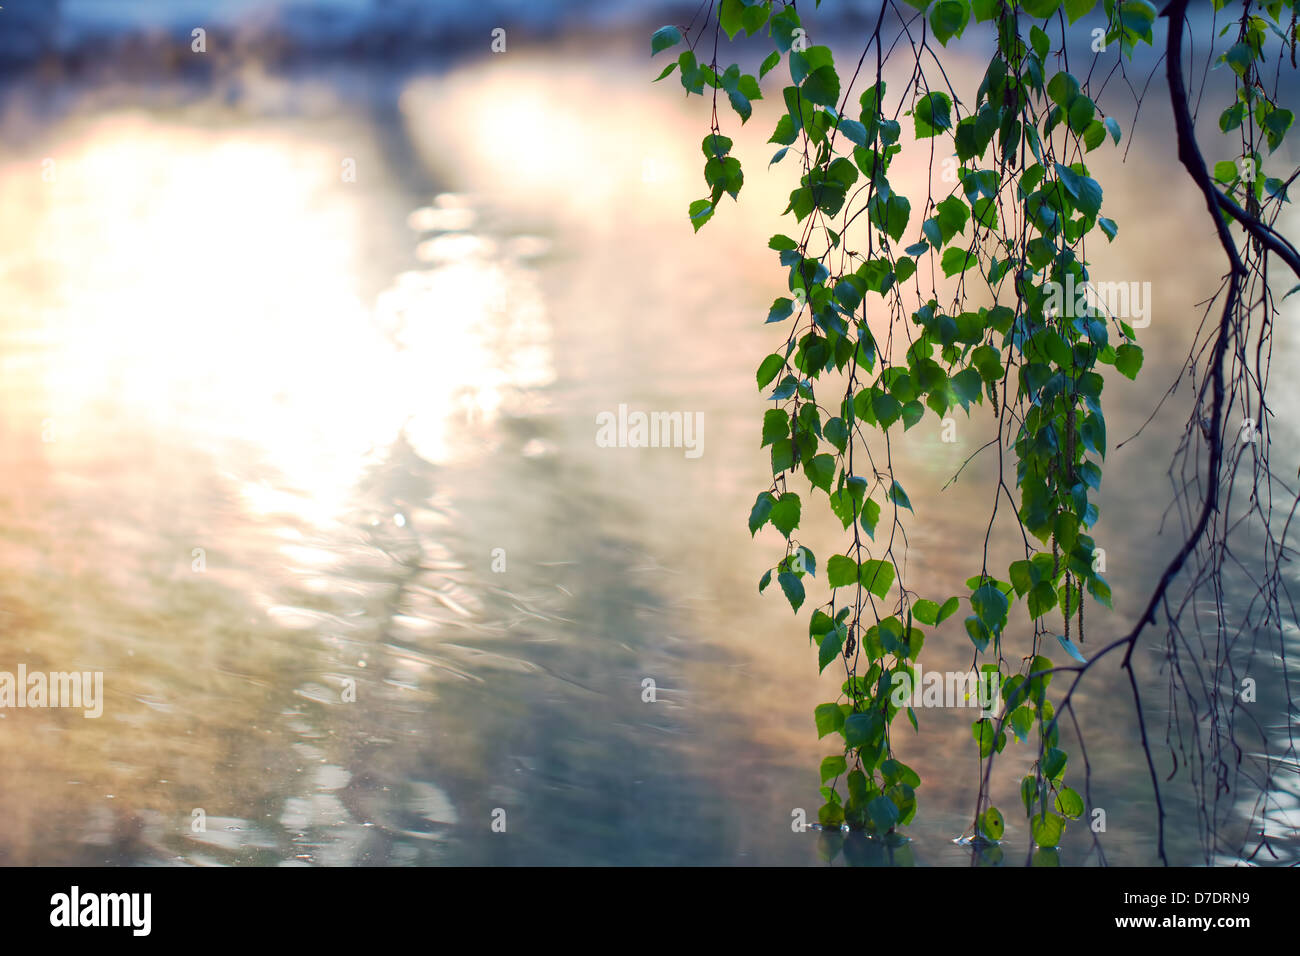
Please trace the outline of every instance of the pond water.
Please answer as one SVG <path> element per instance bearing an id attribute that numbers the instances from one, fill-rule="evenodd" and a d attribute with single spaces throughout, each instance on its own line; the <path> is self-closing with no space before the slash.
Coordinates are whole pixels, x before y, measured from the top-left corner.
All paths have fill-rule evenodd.
<path id="1" fill-rule="evenodd" d="M 747 168 L 746 191 L 694 237 L 683 211 L 698 192 L 706 109 L 649 80 L 637 43 L 527 51 L 414 77 L 339 70 L 278 79 L 250 70 L 217 89 L 10 90 L 0 170 L 0 669 L 103 671 L 103 716 L 58 709 L 0 711 L 0 862 L 56 864 L 959 864 L 978 774 L 967 710 L 926 710 L 897 749 L 924 779 L 910 844 L 887 848 L 790 826 L 797 807 L 815 819 L 820 757 L 811 713 L 840 683 L 817 675 L 806 620 L 755 583 L 782 551 L 770 528 L 751 541 L 745 518 L 766 481 L 753 368 L 776 339 L 760 322 L 782 280 L 765 238 L 777 229 L 791 169 L 764 170 L 770 102 L 736 141 Z M 1194 191 L 1169 174 L 1158 125 L 1122 167 L 1111 153 L 1095 162 L 1120 239 L 1090 252 L 1099 272 L 1155 287 L 1144 383 L 1109 382 L 1111 447 L 1138 429 L 1173 378 L 1222 265 Z M 933 416 L 894 444 L 893 457 L 918 513 L 908 526 L 910 587 L 942 600 L 978 569 L 997 462 L 982 458 L 940 490 L 993 429 L 982 408 L 945 444 Z M 1126 630 L 1175 538 L 1158 534 L 1170 487 L 1164 471 L 1187 411 L 1171 401 L 1139 441 L 1111 453 L 1100 507 L 1116 613 L 1093 612 L 1084 652 Z M 1154 809 L 1125 679 L 1105 666 L 1078 695 L 1109 863 L 1154 861 Z M 702 415 L 698 449 L 600 447 L 596 416 L 620 407 Z M 999 763 L 993 797 L 1009 819 L 1005 861 L 1022 862 L 1027 840 L 1016 788 L 1030 755 L 1012 745 Z M 1171 859 L 1201 860 L 1191 793 L 1169 783 Z M 973 659 L 958 614 L 927 640 L 925 667 L 966 669 Z M 1139 658 L 1153 737 L 1163 739 L 1166 679 L 1154 650 Z M 1093 864 L 1087 828 L 1070 826 L 1058 860 Z M 820 560 L 842 548 L 824 521 L 801 532 Z M 1258 705 L 1271 733 L 1287 724 L 1276 692 Z M 1296 336 L 1279 327 L 1275 367 L 1295 362 Z M 1276 377 L 1278 408 L 1294 407 L 1296 380 Z M 912 168 L 895 185 L 916 188 L 927 170 Z"/>

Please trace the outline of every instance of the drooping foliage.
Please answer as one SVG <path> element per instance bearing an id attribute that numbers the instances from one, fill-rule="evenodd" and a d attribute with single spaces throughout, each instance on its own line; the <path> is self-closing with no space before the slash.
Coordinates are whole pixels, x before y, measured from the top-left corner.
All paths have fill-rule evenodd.
<path id="1" fill-rule="evenodd" d="M 720 0 L 697 25 L 661 27 L 651 38 L 651 53 L 677 52 L 657 78 L 676 76 L 687 93 L 713 100 L 711 127 L 701 144 L 705 194 L 686 211 L 697 232 L 743 191 L 745 171 L 722 124 L 752 120 L 759 99 L 775 102 L 769 168 L 794 167 L 784 230 L 767 241 L 786 290 L 769 307 L 773 349 L 757 359 L 756 384 L 770 403 L 756 427 L 771 464 L 771 484 L 756 495 L 748 520 L 752 535 L 769 525 L 784 539 L 784 552 L 758 583 L 762 593 L 774 583 L 796 613 L 808 612 L 808 636 L 821 670 L 843 668 L 839 698 L 816 707 L 813 724 L 834 750 L 821 762 L 821 825 L 885 834 L 914 820 L 920 778 L 907 764 L 903 728 L 920 724 L 910 693 L 928 630 L 960 615 L 990 699 L 970 733 L 984 767 L 969 834 L 977 843 L 999 841 L 1007 824 L 987 797 L 994 758 L 1010 744 L 1032 748 L 1035 760 L 1020 789 L 1028 829 L 1039 848 L 1055 848 L 1068 822 L 1085 818 L 1090 802 L 1060 730 L 1076 683 L 1100 657 L 1124 648 L 1124 667 L 1152 608 L 1131 634 L 1084 657 L 1085 607 L 1110 609 L 1111 591 L 1097 557 L 1100 488 L 1109 444 L 1102 389 L 1141 374 L 1144 354 L 1130 317 L 1090 300 L 1089 244 L 1114 240 L 1123 221 L 1089 167 L 1095 153 L 1119 148 L 1126 132 L 1096 99 L 1099 78 L 1130 61 L 1138 45 L 1156 43 L 1159 11 L 1145 0 L 885 0 L 852 70 L 820 42 L 793 2 Z M 998 465 L 991 510 L 1012 514 L 1024 552 L 1005 567 L 990 567 L 988 536 L 961 594 L 921 594 L 908 586 L 906 523 L 937 520 L 896 478 L 890 441 L 929 420 L 938 427 L 958 416 L 993 421 L 992 455 L 1008 449 L 1012 466 Z M 1214 191 L 1260 227 L 1261 210 L 1281 208 L 1289 181 L 1264 173 L 1294 118 L 1259 79 L 1269 66 L 1295 69 L 1295 0 L 1244 5 L 1215 0 L 1215 11 L 1231 8 L 1217 62 L 1237 76 L 1235 101 L 1222 112 L 1220 129 L 1242 137 L 1241 151 L 1213 165 Z M 828 509 L 844 530 L 844 548 L 821 562 L 797 536 L 815 509 Z M 945 51 L 960 43 L 993 50 L 974 90 L 955 90 L 944 67 Z M 771 44 L 754 73 L 719 59 L 719 40 L 745 36 Z M 931 170 L 927 195 L 908 195 L 890 181 L 902 157 Z M 1082 44 L 1092 52 L 1083 68 L 1070 69 L 1069 52 Z M 1207 444 L 1220 442 L 1222 406 L 1214 411 Z M 1171 4 L 1181 37 L 1186 2 Z"/>

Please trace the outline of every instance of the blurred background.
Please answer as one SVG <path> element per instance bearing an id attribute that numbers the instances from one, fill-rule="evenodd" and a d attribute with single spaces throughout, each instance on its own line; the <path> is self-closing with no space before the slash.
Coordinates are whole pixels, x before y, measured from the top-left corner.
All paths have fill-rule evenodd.
<path id="1" fill-rule="evenodd" d="M 480 0 L 5 0 L 0 22 L 0 670 L 102 670 L 106 700 L 99 720 L 69 710 L 0 710 L 0 864 L 961 864 L 1023 861 L 1028 842 L 1017 786 L 1032 754 L 1012 744 L 999 762 L 993 796 L 1008 818 L 1007 846 L 982 855 L 953 844 L 969 823 L 979 772 L 967 710 L 924 709 L 895 747 L 923 779 L 911 841 L 896 848 L 790 826 L 796 808 L 816 819 L 819 760 L 812 709 L 839 694 L 832 667 L 819 679 L 803 615 L 755 584 L 784 551 L 771 528 L 751 540 L 745 520 L 768 475 L 753 368 L 777 339 L 761 323 L 784 278 L 765 242 L 779 228 L 794 168 L 766 166 L 785 67 L 768 77 L 750 124 L 722 118 L 747 171 L 744 194 L 693 236 L 685 208 L 704 192 L 699 147 L 709 110 L 649 61 L 649 32 L 695 16 L 696 4 Z M 1112 449 L 1146 420 L 1175 376 L 1223 265 L 1198 196 L 1175 166 L 1160 76 L 1135 130 L 1133 92 L 1157 64 L 1143 52 L 1099 100 L 1123 123 L 1127 155 L 1107 147 L 1088 157 L 1120 237 L 1088 252 L 1099 278 L 1154 284 L 1143 377 L 1107 386 Z M 945 444 L 933 415 L 893 443 L 894 462 L 918 512 L 909 529 L 909 587 L 941 601 L 978 568 L 998 463 L 986 457 L 943 486 L 995 427 L 983 406 Z M 1127 630 L 1178 534 L 1161 520 L 1172 491 L 1165 470 L 1189 409 L 1176 394 L 1138 440 L 1110 454 L 1100 510 L 1116 613 L 1093 612 L 1084 652 Z M 1154 809 L 1126 680 L 1109 665 L 1078 696 L 1109 862 L 1154 862 Z M 595 416 L 618 408 L 703 413 L 702 450 L 598 447 Z M 808 19 L 812 41 L 832 44 L 842 71 L 876 4 L 835 2 Z M 1170 859 L 1201 862 L 1195 797 L 1180 779 L 1168 784 Z M 1294 719 L 1278 669 L 1259 674 L 1258 741 L 1286 736 Z M 923 667 L 961 671 L 974 661 L 958 614 L 927 639 Z M 1164 741 L 1167 679 L 1158 650 L 1139 660 L 1152 739 Z M 1294 772 L 1269 805 L 1279 852 L 1296 859 Z M 989 55 L 974 42 L 955 45 L 945 66 L 956 87 L 973 92 Z M 800 537 L 823 560 L 843 546 L 827 515 L 806 521 Z M 1072 824 L 1053 863 L 1096 864 L 1087 827 Z M 895 185 L 923 193 L 932 170 L 905 150 Z M 1275 469 L 1294 469 L 1294 419 L 1274 424 Z M 1295 362 L 1294 323 L 1278 322 L 1275 362 Z M 1278 407 L 1296 407 L 1297 379 L 1276 378 Z M 750 40 L 731 57 L 756 65 L 769 41 Z M 1246 837 L 1250 793 L 1231 823 Z"/>

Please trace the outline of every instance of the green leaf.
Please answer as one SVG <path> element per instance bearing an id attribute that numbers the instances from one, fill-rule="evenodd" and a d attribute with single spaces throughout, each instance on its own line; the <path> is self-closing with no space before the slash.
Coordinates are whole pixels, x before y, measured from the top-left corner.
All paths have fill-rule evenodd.
<path id="1" fill-rule="evenodd" d="M 820 778 L 822 783 L 835 778 L 846 772 L 847 766 L 845 755 L 831 755 L 823 759 L 820 769 Z"/>
<path id="2" fill-rule="evenodd" d="M 955 196 L 950 196 L 936 205 L 937 220 L 939 225 L 942 243 L 947 243 L 957 234 L 963 232 L 970 215 L 970 211 L 966 203 Z"/>
<path id="3" fill-rule="evenodd" d="M 813 103 L 824 106 L 833 107 L 837 104 L 840 88 L 839 78 L 833 67 L 825 66 L 814 71 L 804 82 L 801 88 L 805 97 Z"/>
<path id="4" fill-rule="evenodd" d="M 915 602 L 912 608 L 914 618 L 924 624 L 931 626 L 936 625 L 940 608 L 937 603 L 926 599 L 922 599 Z"/>
<path id="5" fill-rule="evenodd" d="M 936 136 L 941 132 L 952 128 L 951 109 L 951 99 L 942 91 L 932 91 L 919 99 L 913 113 L 917 139 Z"/>
<path id="6" fill-rule="evenodd" d="M 981 653 L 987 648 L 992 636 L 987 628 L 977 616 L 972 615 L 965 618 L 963 623 L 968 635 L 976 649 Z"/>
<path id="7" fill-rule="evenodd" d="M 792 50 L 790 56 L 791 77 L 795 84 L 801 84 L 809 76 L 818 69 L 828 66 L 833 66 L 833 54 L 829 47 L 823 45 L 819 45 L 800 50 Z"/>
<path id="8" fill-rule="evenodd" d="M 727 35 L 729 40 L 733 40 L 743 27 L 743 21 L 744 5 L 743 0 L 722 0 L 719 15 L 719 24 Z"/>
<path id="9" fill-rule="evenodd" d="M 1025 742 L 1034 722 L 1034 711 L 1026 705 L 1021 705 L 1012 712 L 1010 719 L 1012 730 L 1019 741 Z"/>
<path id="10" fill-rule="evenodd" d="M 1047 91 L 1050 98 L 1063 108 L 1067 109 L 1072 102 L 1080 93 L 1080 86 L 1078 80 L 1070 73 L 1062 71 L 1052 77 L 1047 86 Z"/>
<path id="11" fill-rule="evenodd" d="M 945 250 L 941 259 L 941 267 L 945 275 L 949 277 L 965 271 L 972 266 L 978 264 L 976 255 L 961 247 L 951 246 Z"/>
<path id="12" fill-rule="evenodd" d="M 1064 0 L 1064 7 L 1066 15 L 1071 25 L 1088 13 L 1096 5 L 1096 0 Z"/>
<path id="13" fill-rule="evenodd" d="M 1055 168 L 1062 183 L 1070 194 L 1074 197 L 1079 210 L 1088 216 L 1097 216 L 1102 200 L 1102 190 L 1098 183 L 1089 177 L 1077 173 L 1058 162 Z"/>
<path id="14" fill-rule="evenodd" d="M 948 599 L 942 606 L 936 619 L 935 624 L 940 624 L 958 610 L 960 606 L 960 602 L 958 597 L 954 596 Z"/>
<path id="15" fill-rule="evenodd" d="M 1236 162 L 1229 160 L 1223 160 L 1215 163 L 1213 171 L 1214 178 L 1223 184 L 1228 185 L 1234 182 L 1238 175 L 1238 168 Z"/>
<path id="16" fill-rule="evenodd" d="M 868 560 L 861 562 L 859 570 L 859 579 L 862 585 L 871 593 L 884 600 L 895 579 L 895 569 L 891 563 L 881 560 Z"/>
<path id="17" fill-rule="evenodd" d="M 794 574 L 790 572 L 780 572 L 778 576 L 778 581 L 792 608 L 796 613 L 805 599 L 805 592 L 801 580 Z"/>
<path id="18" fill-rule="evenodd" d="M 992 634 L 1001 630 L 1006 620 L 1009 604 L 1006 594 L 996 584 L 988 583 L 976 589 L 971 596 L 971 605 L 979 619 Z"/>
<path id="19" fill-rule="evenodd" d="M 1115 365 L 1120 372 L 1132 380 L 1136 379 L 1137 375 L 1143 364 L 1143 351 L 1140 346 L 1132 344 L 1122 344 L 1116 348 Z"/>
<path id="20" fill-rule="evenodd" d="M 825 438 L 829 441 L 841 452 L 845 451 L 849 437 L 848 429 L 842 418 L 837 416 L 828 420 L 823 427 Z"/>
<path id="21" fill-rule="evenodd" d="M 975 349 L 971 356 L 971 362 L 977 369 L 981 377 L 988 382 L 995 382 L 1001 379 L 1004 373 L 1001 362 L 1002 356 L 1000 350 L 992 346 L 984 345 Z"/>
<path id="22" fill-rule="evenodd" d="M 782 321 L 790 316 L 793 312 L 793 300 L 786 297 L 778 297 L 773 303 L 771 307 L 765 324 Z"/>
<path id="23" fill-rule="evenodd" d="M 741 118 L 742 124 L 748 120 L 752 114 L 752 108 L 749 97 L 741 90 L 737 88 L 727 89 L 728 98 L 734 110 Z"/>
<path id="24" fill-rule="evenodd" d="M 718 134 L 710 133 L 703 138 L 701 148 L 706 158 L 723 158 L 730 152 L 734 142 L 728 137 Z"/>
<path id="25" fill-rule="evenodd" d="M 993 807 L 989 807 L 980 817 L 980 831 L 988 840 L 1000 841 L 1005 832 L 1005 824 L 1004 819 L 1000 811 Z"/>
<path id="26" fill-rule="evenodd" d="M 931 218 L 924 221 L 922 225 L 922 230 L 931 247 L 938 249 L 945 243 L 941 226 L 936 218 Z M 920 254 L 920 251 L 914 254 Z"/>
<path id="27" fill-rule="evenodd" d="M 690 49 L 679 54 L 678 61 L 681 71 L 680 80 L 683 87 L 689 93 L 702 94 L 705 81 L 705 74 L 699 65 L 694 53 Z"/>
<path id="28" fill-rule="evenodd" d="M 843 157 L 838 157 L 830 163 L 826 170 L 826 180 L 834 181 L 846 189 L 851 186 L 858 179 L 858 170 L 851 161 Z"/>
<path id="29" fill-rule="evenodd" d="M 944 45 L 953 36 L 960 36 L 970 17 L 969 0 L 939 0 L 932 9 L 930 15 L 930 23 L 937 39 Z"/>
<path id="30" fill-rule="evenodd" d="M 911 502 L 903 488 L 895 479 L 886 495 L 887 499 L 900 507 L 906 508 L 910 511 L 914 511 Z"/>
<path id="31" fill-rule="evenodd" d="M 1127 29 L 1150 41 L 1152 25 L 1157 15 L 1156 7 L 1148 0 L 1125 0 L 1119 6 L 1120 17 L 1122 25 Z"/>
<path id="32" fill-rule="evenodd" d="M 881 228 L 896 242 L 900 241 L 906 229 L 910 214 L 910 202 L 906 197 L 892 193 L 887 200 L 880 202 L 879 194 L 874 199 L 871 221 Z"/>
<path id="33" fill-rule="evenodd" d="M 863 505 L 859 520 L 861 525 L 870 537 L 874 540 L 874 533 L 877 526 L 881 511 L 880 505 L 872 499 L 867 499 Z"/>
<path id="34" fill-rule="evenodd" d="M 798 495 L 792 492 L 786 492 L 778 498 L 772 507 L 770 521 L 787 539 L 794 529 L 798 527 L 800 519 L 801 505 Z"/>
<path id="35" fill-rule="evenodd" d="M 1058 634 L 1056 638 L 1068 655 L 1080 663 L 1087 664 L 1087 660 L 1081 653 L 1077 647 L 1068 638 Z"/>
<path id="36" fill-rule="evenodd" d="M 1039 785 L 1034 775 L 1029 775 L 1022 779 L 1020 790 L 1021 792 L 1022 803 L 1025 805 L 1027 814 L 1032 814 L 1033 805 L 1039 799 Z"/>
<path id="37" fill-rule="evenodd" d="M 785 359 L 781 356 L 774 353 L 766 356 L 760 365 L 757 374 L 757 387 L 761 390 L 771 382 L 785 365 Z"/>
<path id="38" fill-rule="evenodd" d="M 858 563 L 846 556 L 837 554 L 832 556 L 827 563 L 827 573 L 829 585 L 834 588 L 855 584 L 858 579 Z"/>
<path id="39" fill-rule="evenodd" d="M 740 162 L 734 157 L 727 156 L 721 158 L 715 157 L 706 162 L 705 173 L 706 180 L 714 190 L 713 196 L 716 201 L 724 191 L 736 198 L 744 180 Z M 706 137 L 705 148 L 708 149 L 708 141 Z M 724 140 L 724 136 L 718 138 Z M 725 145 L 729 145 L 729 140 Z"/>
<path id="40" fill-rule="evenodd" d="M 978 400 L 982 393 L 983 380 L 978 370 L 973 368 L 968 368 L 963 370 L 951 379 L 951 385 L 953 390 L 964 405 L 967 405 Z"/>
<path id="41" fill-rule="evenodd" d="M 784 410 L 777 408 L 765 410 L 762 429 L 762 447 L 780 439 L 788 438 L 790 434 L 790 418 Z"/>
<path id="42" fill-rule="evenodd" d="M 840 121 L 838 129 L 845 137 L 858 146 L 864 146 L 867 140 L 867 128 L 860 122 L 845 118 Z"/>
<path id="43" fill-rule="evenodd" d="M 696 233 L 712 217 L 714 209 L 712 202 L 708 199 L 700 199 L 690 203 L 689 210 L 690 219 Z"/>
<path id="44" fill-rule="evenodd" d="M 1030 591 L 1036 582 L 1036 570 L 1033 564 L 1027 560 L 1019 560 L 1009 565 L 1009 576 L 1018 596 L 1023 597 Z"/>
<path id="45" fill-rule="evenodd" d="M 901 412 L 901 403 L 889 393 L 878 393 L 872 397 L 872 411 L 882 427 L 886 428 L 899 418 Z"/>
<path id="46" fill-rule="evenodd" d="M 762 78 L 780 63 L 781 55 L 779 51 L 774 51 L 765 58 L 760 66 L 759 78 Z"/>
<path id="47" fill-rule="evenodd" d="M 1028 606 L 1031 617 L 1036 618 L 1041 617 L 1057 605 L 1057 595 L 1050 580 L 1042 580 L 1037 583 L 1029 593 Z"/>
<path id="48" fill-rule="evenodd" d="M 823 638 L 819 647 L 819 673 L 823 672 L 827 666 L 841 654 L 845 635 L 839 625 L 833 630 L 827 633 Z"/>
<path id="49" fill-rule="evenodd" d="M 1055 808 L 1065 817 L 1071 819 L 1078 819 L 1083 813 L 1085 808 L 1083 800 L 1077 792 L 1069 788 L 1064 788 L 1057 795 L 1055 801 Z"/>
<path id="50" fill-rule="evenodd" d="M 1271 153 L 1281 144 L 1295 117 L 1291 111 L 1279 108 L 1271 111 L 1262 119 L 1262 124 L 1265 130 Z"/>
<path id="51" fill-rule="evenodd" d="M 1104 458 L 1106 451 L 1106 431 L 1104 418 L 1098 413 L 1092 413 L 1085 418 L 1079 430 L 1079 434 L 1085 448 L 1090 452 Z"/>
<path id="52" fill-rule="evenodd" d="M 868 807 L 868 812 L 877 832 L 885 832 L 889 830 L 899 821 L 899 811 L 894 802 L 888 796 L 882 795 L 872 800 Z"/>
<path id="53" fill-rule="evenodd" d="M 1064 820 L 1056 814 L 1041 814 L 1033 818 L 1032 829 L 1034 842 L 1041 847 L 1054 847 L 1058 845 L 1064 829 Z"/>
<path id="54" fill-rule="evenodd" d="M 677 27 L 670 25 L 666 25 L 653 32 L 651 40 L 651 52 L 652 56 L 681 42 L 682 38 L 681 34 Z"/>
<path id="55" fill-rule="evenodd" d="M 795 128 L 794 121 L 790 114 L 784 114 L 779 118 L 773 133 L 768 142 L 776 143 L 788 146 L 794 143 L 798 136 L 798 132 Z"/>
<path id="56" fill-rule="evenodd" d="M 819 739 L 831 733 L 837 732 L 844 727 L 845 721 L 844 714 L 839 705 L 834 703 L 822 703 L 815 708 L 815 721 Z"/>
<path id="57" fill-rule="evenodd" d="M 1058 748 L 1052 747 L 1045 752 L 1042 762 L 1042 769 L 1044 777 L 1049 780 L 1056 780 L 1063 773 L 1067 763 L 1067 755 Z"/>
<path id="58" fill-rule="evenodd" d="M 1242 77 L 1255 58 L 1254 51 L 1247 42 L 1238 42 L 1226 51 L 1220 59 L 1228 64 L 1232 70 Z"/>
<path id="59" fill-rule="evenodd" d="M 1068 127 L 1077 134 L 1082 133 L 1093 120 L 1095 113 L 1095 105 L 1090 98 L 1081 94 L 1071 102 L 1068 108 Z"/>
<path id="60" fill-rule="evenodd" d="M 1243 121 L 1245 113 L 1245 109 L 1244 104 L 1238 102 L 1224 111 L 1221 115 L 1219 121 L 1221 132 L 1227 133 L 1240 127 Z"/>
<path id="61" fill-rule="evenodd" d="M 1106 130 L 1110 133 L 1115 144 L 1119 144 L 1121 137 L 1121 129 L 1118 121 L 1111 117 L 1107 117 L 1103 122 Z"/>
<path id="62" fill-rule="evenodd" d="M 848 745 L 855 748 L 864 746 L 878 739 L 883 729 L 883 720 L 880 714 L 874 711 L 849 714 L 845 719 L 843 724 L 845 740 Z"/>
<path id="63" fill-rule="evenodd" d="M 807 461 L 805 468 L 805 472 L 814 486 L 821 488 L 829 494 L 831 485 L 834 478 L 836 466 L 834 457 L 829 454 L 820 454 Z"/>
<path id="64" fill-rule="evenodd" d="M 752 537 L 768 520 L 776 499 L 768 492 L 763 492 L 757 496 L 749 518 L 749 527 Z"/>
<path id="65" fill-rule="evenodd" d="M 1020 0 L 1020 6 L 1028 16 L 1038 19 L 1046 19 L 1054 14 L 1061 4 L 1061 0 Z"/>
<path id="66" fill-rule="evenodd" d="M 818 822 L 821 826 L 834 829 L 839 827 L 843 824 L 844 818 L 843 806 L 829 802 L 820 807 L 818 813 Z"/>
<path id="67" fill-rule="evenodd" d="M 755 36 L 767 22 L 769 11 L 767 4 L 760 3 L 756 4 L 751 3 L 744 8 L 742 19 L 745 31 L 750 36 Z"/>
<path id="68" fill-rule="evenodd" d="M 1106 137 L 1106 128 L 1102 122 L 1094 120 L 1088 124 L 1084 131 L 1082 136 L 1085 146 L 1086 151 L 1091 151 L 1095 149 L 1103 143 Z"/>
<path id="69" fill-rule="evenodd" d="M 1030 665 L 1030 674 L 1039 674 L 1030 680 L 1031 691 L 1036 698 L 1052 680 L 1054 675 L 1050 673 L 1044 673 L 1052 670 L 1053 665 L 1050 660 L 1041 655 L 1034 658 Z"/>
<path id="70" fill-rule="evenodd" d="M 883 761 L 880 769 L 886 780 L 891 783 L 899 782 L 914 788 L 921 786 L 921 780 L 914 770 L 896 759 L 891 758 Z"/>

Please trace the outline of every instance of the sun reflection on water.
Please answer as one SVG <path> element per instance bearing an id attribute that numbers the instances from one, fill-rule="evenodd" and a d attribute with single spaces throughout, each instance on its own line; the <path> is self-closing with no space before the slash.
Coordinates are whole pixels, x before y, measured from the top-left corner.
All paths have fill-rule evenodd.
<path id="1" fill-rule="evenodd" d="M 208 130 L 129 114 L 97 122 L 78 139 L 60 145 L 53 182 L 34 181 L 32 166 L 14 163 L 0 171 L 0 193 L 9 217 L 7 258 L 29 257 L 4 283 L 11 316 L 28 316 L 20 329 L 7 322 L 6 336 L 25 333 L 43 346 L 37 379 L 27 384 L 28 411 L 57 423 L 62 441 L 47 446 L 51 458 L 95 459 L 112 433 L 125 429 L 199 442 L 225 461 L 235 446 L 250 447 L 278 478 L 273 486 L 246 480 L 241 491 L 249 507 L 266 512 L 286 508 L 317 525 L 337 517 L 372 451 L 387 448 L 403 432 L 422 458 L 441 463 L 456 455 L 446 428 L 453 413 L 491 421 L 514 391 L 545 385 L 551 378 L 545 315 L 535 284 L 515 248 L 469 231 L 476 212 L 457 196 L 444 196 L 410 214 L 417 270 L 405 271 L 367 304 L 366 188 L 342 179 L 337 145 L 273 132 Z M 503 332 L 519 345 L 503 356 L 493 346 Z"/>

